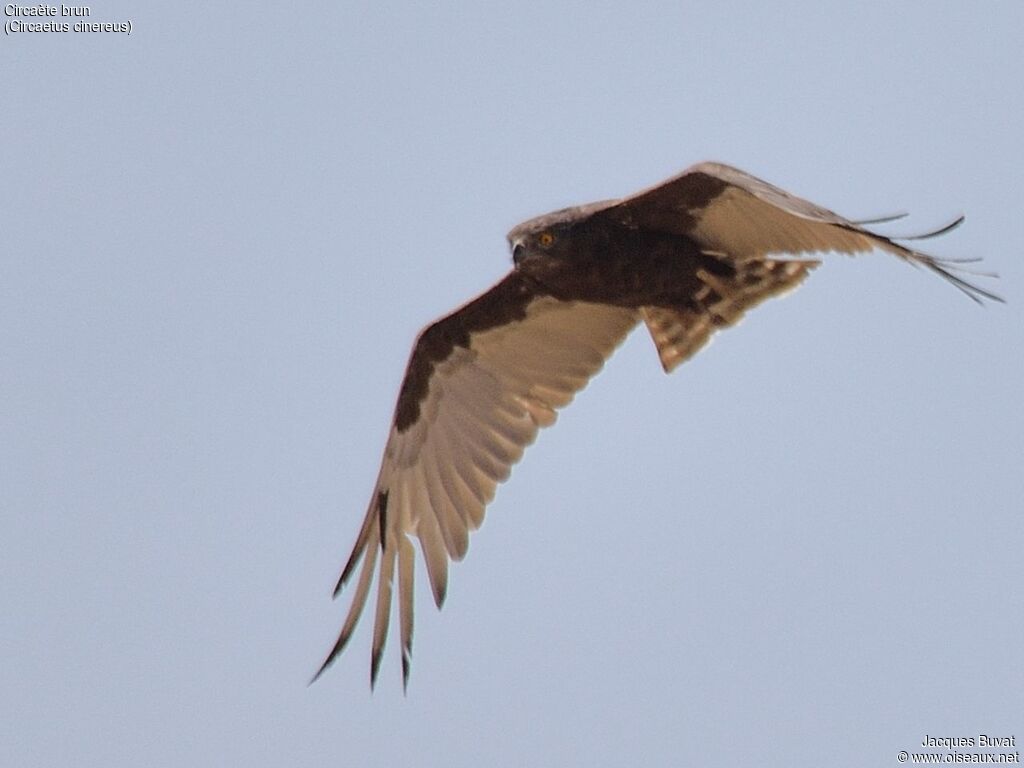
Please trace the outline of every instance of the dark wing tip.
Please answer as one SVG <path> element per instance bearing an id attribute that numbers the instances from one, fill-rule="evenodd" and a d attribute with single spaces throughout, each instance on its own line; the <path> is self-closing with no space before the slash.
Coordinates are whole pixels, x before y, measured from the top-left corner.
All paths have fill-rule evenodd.
<path id="1" fill-rule="evenodd" d="M 325 662 L 310 679 L 307 683 L 307 686 L 312 686 L 322 675 L 329 665 L 329 663 Z"/>
<path id="2" fill-rule="evenodd" d="M 930 239 L 950 232 L 959 227 L 965 220 L 965 215 L 959 215 L 950 222 L 936 229 L 917 234 L 893 236 L 887 236 L 865 229 L 860 230 L 895 247 L 900 251 L 900 255 L 912 264 L 924 266 L 950 283 L 977 304 L 984 304 L 985 300 L 1001 303 L 1006 303 L 1002 297 L 995 293 L 979 286 L 957 273 L 990 278 L 999 278 L 997 273 L 972 271 L 964 268 L 962 264 L 980 261 L 980 259 L 968 259 L 938 258 L 902 245 L 898 241 L 910 241 Z"/>
<path id="3" fill-rule="evenodd" d="M 408 682 L 410 674 L 411 660 L 411 648 L 407 647 L 403 647 L 402 652 L 402 672 L 403 694 L 407 693 Z"/>
<path id="4" fill-rule="evenodd" d="M 332 650 L 324 660 L 324 663 L 309 680 L 309 682 L 305 685 L 311 685 L 317 681 L 327 670 L 327 668 L 334 664 L 334 660 L 341 651 L 336 645 L 334 650 Z"/>
<path id="5" fill-rule="evenodd" d="M 335 586 L 332 594 L 332 598 L 338 597 L 362 556 L 362 551 L 354 551 L 350 557 L 340 576 L 338 581 Z"/>
<path id="6" fill-rule="evenodd" d="M 922 254 L 918 254 L 919 258 L 911 263 L 921 263 L 950 283 L 976 303 L 983 306 L 985 300 L 1006 304 L 1006 300 L 997 294 L 981 287 L 956 274 L 954 270 L 962 272 L 966 271 L 952 263 L 932 257 L 926 257 Z M 971 274 L 998 279 L 998 273 L 985 273 L 967 272 Z"/>
<path id="7" fill-rule="evenodd" d="M 383 646 L 373 649 L 371 660 L 371 666 L 370 683 L 371 691 L 374 690 L 379 671 L 382 656 Z"/>
<path id="8" fill-rule="evenodd" d="M 374 514 L 374 506 L 386 505 L 387 490 L 376 494 L 365 517 L 353 548 L 333 591 L 334 599 L 338 596 L 366 552 L 368 541 L 375 522 L 384 522 L 384 511 L 379 509 L 378 514 Z M 378 530 L 384 530 L 383 526 Z"/>
<path id="9" fill-rule="evenodd" d="M 435 604 L 438 610 L 440 610 L 445 602 L 447 590 L 447 582 L 436 584 L 431 584 L 432 588 L 432 592 Z"/>
<path id="10" fill-rule="evenodd" d="M 936 229 L 922 233 L 913 235 L 898 236 L 892 239 L 903 240 L 922 240 L 929 239 L 943 235 L 959 227 L 965 220 L 965 215 L 961 214 L 951 222 Z"/>
<path id="11" fill-rule="evenodd" d="M 349 639 L 350 635 L 343 634 L 339 637 L 334 646 L 324 661 L 316 672 L 309 681 L 307 685 L 311 685 L 317 681 L 343 650 Z"/>

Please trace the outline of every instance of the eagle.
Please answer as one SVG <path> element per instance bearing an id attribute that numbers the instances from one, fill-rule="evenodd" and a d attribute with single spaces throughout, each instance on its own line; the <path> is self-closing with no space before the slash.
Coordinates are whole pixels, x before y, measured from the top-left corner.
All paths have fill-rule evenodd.
<path id="1" fill-rule="evenodd" d="M 345 648 L 366 605 L 376 573 L 377 587 L 370 670 L 371 689 L 375 684 L 389 628 L 396 573 L 403 687 L 408 685 L 413 630 L 414 538 L 418 539 L 435 605 L 440 608 L 446 596 L 449 562 L 464 559 L 470 533 L 482 524 L 485 508 L 540 429 L 549 426 L 637 325 L 646 325 L 666 374 L 699 351 L 717 330 L 736 324 L 755 305 L 796 288 L 818 264 L 819 260 L 769 257 L 833 251 L 848 254 L 879 250 L 938 274 L 977 302 L 1003 299 L 963 278 L 963 261 L 936 258 L 897 242 L 939 236 L 961 224 L 963 216 L 936 231 L 893 239 L 865 228 L 903 215 L 854 222 L 728 165 L 708 162 L 695 165 L 669 180 L 626 198 L 567 208 L 526 221 L 508 233 L 514 269 L 492 288 L 421 331 L 413 347 L 401 385 L 380 469 L 356 542 L 334 590 L 335 598 L 359 568 L 353 599 L 337 640 L 313 680 L 317 679 Z"/>

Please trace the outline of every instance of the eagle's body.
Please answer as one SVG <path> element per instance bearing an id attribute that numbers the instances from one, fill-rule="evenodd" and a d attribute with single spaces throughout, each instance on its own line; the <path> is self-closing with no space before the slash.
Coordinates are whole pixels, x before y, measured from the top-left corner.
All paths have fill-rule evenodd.
<path id="1" fill-rule="evenodd" d="M 436 362 L 446 359 L 454 347 L 469 347 L 472 334 L 524 319 L 531 304 L 541 299 L 607 305 L 637 311 L 644 307 L 671 309 L 693 308 L 700 289 L 705 285 L 697 275 L 701 269 L 727 280 L 736 278 L 737 269 L 731 263 L 702 253 L 696 244 L 684 236 L 630 230 L 620 224 L 595 217 L 570 227 L 559 240 L 567 244 L 558 254 L 519 261 L 516 269 L 494 287 L 453 314 L 429 326 L 420 337 L 399 397 L 395 425 L 401 431 L 417 418 L 424 389 Z"/>
<path id="2" fill-rule="evenodd" d="M 976 300 L 999 298 L 950 272 L 953 267 L 728 166 L 706 162 L 633 197 L 566 209 L 525 222 L 508 233 L 516 268 L 493 288 L 425 329 L 417 339 L 403 380 L 379 476 L 355 545 L 334 594 L 363 563 L 350 611 L 337 641 L 318 676 L 344 648 L 364 607 L 380 560 L 370 682 L 375 680 L 389 625 L 394 576 L 397 568 L 404 682 L 408 677 L 413 620 L 413 536 L 419 540 L 436 605 L 444 601 L 449 561 L 465 556 L 469 531 L 481 525 L 485 507 L 525 448 L 589 380 L 632 329 L 642 321 L 650 332 L 667 373 L 701 348 L 716 329 L 736 323 L 755 304 L 796 287 L 819 261 L 769 258 L 770 254 L 834 251 L 851 253 L 880 249 L 938 273 Z"/>

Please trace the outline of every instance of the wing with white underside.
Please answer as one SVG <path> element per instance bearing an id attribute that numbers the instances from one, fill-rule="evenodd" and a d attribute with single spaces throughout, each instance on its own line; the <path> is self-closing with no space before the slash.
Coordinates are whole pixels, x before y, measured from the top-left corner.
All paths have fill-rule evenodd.
<path id="1" fill-rule="evenodd" d="M 557 409 L 570 403 L 640 319 L 636 310 L 579 302 L 564 302 L 545 296 L 525 298 L 518 318 L 507 322 L 481 322 L 473 307 L 489 299 L 487 294 L 422 333 L 415 347 L 369 509 L 353 551 L 339 581 L 338 590 L 363 561 L 351 606 L 338 640 L 318 674 L 335 659 L 349 639 L 366 603 L 376 571 L 378 585 L 371 659 L 371 684 L 375 681 L 389 626 L 393 581 L 397 565 L 403 680 L 408 679 L 413 621 L 413 535 L 419 540 L 436 605 L 443 604 L 449 560 L 460 560 L 466 554 L 469 532 L 482 524 L 485 507 L 540 428 L 554 423 Z M 409 381 L 416 371 L 429 371 L 411 420 L 401 418 Z M 439 345 L 432 331 L 442 327 L 449 338 L 468 339 L 468 344 Z M 497 292 L 513 278 L 507 278 L 488 294 Z M 472 331 L 474 323 L 489 326 Z"/>
<path id="2" fill-rule="evenodd" d="M 986 299 L 1001 301 L 999 297 L 966 281 L 952 271 L 957 269 L 956 263 L 939 259 L 897 243 L 894 239 L 869 231 L 859 224 L 737 169 L 718 163 L 703 163 L 691 167 L 675 178 L 625 199 L 612 208 L 629 224 L 685 234 L 707 250 L 740 262 L 777 254 L 835 251 L 850 254 L 879 249 L 937 273 L 975 300 Z M 949 226 L 914 239 L 941 234 L 955 227 L 962 218 Z"/>

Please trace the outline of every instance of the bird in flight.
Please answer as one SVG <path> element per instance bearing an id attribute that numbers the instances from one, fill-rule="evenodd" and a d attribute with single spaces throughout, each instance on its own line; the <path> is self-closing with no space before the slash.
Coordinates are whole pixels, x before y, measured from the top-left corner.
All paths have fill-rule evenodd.
<path id="1" fill-rule="evenodd" d="M 313 680 L 337 658 L 348 642 L 365 607 L 377 571 L 377 588 L 371 658 L 371 688 L 375 683 L 389 628 L 396 572 L 403 686 L 408 684 L 413 626 L 414 537 L 419 541 L 434 602 L 439 608 L 445 599 L 449 564 L 466 556 L 469 533 L 482 525 L 485 507 L 542 427 L 548 427 L 633 329 L 642 322 L 650 332 L 665 372 L 670 372 L 704 346 L 715 331 L 736 324 L 751 307 L 795 288 L 820 261 L 768 256 L 833 251 L 850 254 L 878 249 L 938 274 L 975 301 L 1002 299 L 962 278 L 962 262 L 937 258 L 896 242 L 934 237 L 959 226 L 963 217 L 938 230 L 913 237 L 889 238 L 864 227 L 901 217 L 851 221 L 724 163 L 703 163 L 634 196 L 564 209 L 521 223 L 507 235 L 515 268 L 488 291 L 423 330 L 416 340 L 403 379 L 380 470 L 361 529 L 334 592 L 336 597 L 362 563 L 350 608 L 336 643 Z"/>

